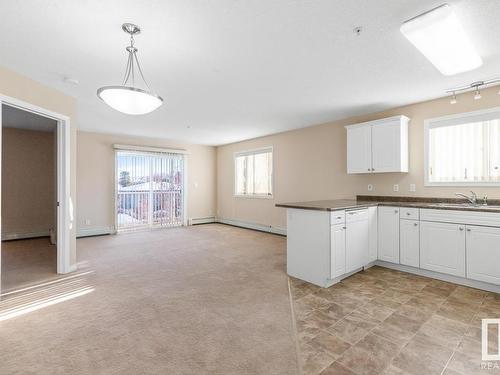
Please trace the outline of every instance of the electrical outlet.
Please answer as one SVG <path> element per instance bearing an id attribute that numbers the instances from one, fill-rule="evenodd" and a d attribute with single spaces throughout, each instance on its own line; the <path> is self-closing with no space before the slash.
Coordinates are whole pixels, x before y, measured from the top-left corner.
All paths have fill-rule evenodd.
<path id="1" fill-rule="evenodd" d="M 393 186 L 393 190 L 394 192 L 398 192 L 399 190 L 399 184 L 394 184 Z"/>
<path id="2" fill-rule="evenodd" d="M 409 191 L 412 192 L 416 192 L 416 185 L 414 184 L 410 184 Z"/>
<path id="3" fill-rule="evenodd" d="M 373 191 L 374 188 L 372 184 L 368 184 L 367 189 L 368 187 L 368 191 Z"/>

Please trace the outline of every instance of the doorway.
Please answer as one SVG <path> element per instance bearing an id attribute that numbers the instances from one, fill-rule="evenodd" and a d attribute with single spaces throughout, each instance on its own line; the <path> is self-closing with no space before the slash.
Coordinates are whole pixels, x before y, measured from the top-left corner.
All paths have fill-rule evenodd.
<path id="1" fill-rule="evenodd" d="M 185 212 L 185 162 L 183 154 L 124 151 L 116 150 L 116 157 L 115 171 L 116 179 L 116 229 L 120 232 L 139 229 L 182 226 L 184 222 Z"/>
<path id="2" fill-rule="evenodd" d="M 49 278 L 57 273 L 57 247 L 56 243 L 57 233 L 57 121 L 14 107 L 3 105 L 2 112 L 1 205 L 1 230 L 3 266 L 3 285 L 5 289 L 11 289 Z"/>
<path id="3" fill-rule="evenodd" d="M 52 274 L 62 274 L 75 270 L 70 264 L 70 232 L 72 224 L 73 209 L 70 195 L 70 123 L 67 117 L 16 99 L 0 95 L 0 125 L 3 148 L 1 163 L 2 167 L 2 220 L 1 231 L 3 240 L 16 240 L 12 246 L 2 243 L 7 250 L 3 253 L 0 246 L 0 259 L 2 259 L 2 279 L 8 276 L 5 272 L 21 265 L 13 261 L 12 254 L 20 256 L 9 247 L 24 249 L 25 256 L 36 255 L 29 260 L 36 263 L 37 256 L 44 259 Z M 30 146 L 25 144 L 21 147 L 15 147 L 15 142 L 20 141 L 19 133 L 35 142 Z M 24 268 L 16 280 L 22 283 L 30 281 L 30 272 Z M 10 289 L 14 284 L 8 283 L 0 285 L 1 290 Z M 30 246 L 41 251 L 29 251 Z M 43 277 L 32 272 L 31 277 Z M 44 150 L 42 155 L 36 155 L 37 151 Z M 28 160 L 35 164 L 28 167 Z M 49 257 L 44 257 L 43 253 L 50 253 Z M 21 241 L 31 241 L 25 245 Z"/>

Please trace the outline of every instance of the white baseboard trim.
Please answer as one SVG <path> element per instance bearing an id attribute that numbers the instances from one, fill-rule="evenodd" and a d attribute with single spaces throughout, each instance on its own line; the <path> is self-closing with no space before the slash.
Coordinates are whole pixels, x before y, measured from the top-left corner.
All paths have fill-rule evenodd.
<path id="1" fill-rule="evenodd" d="M 395 264 L 383 261 L 378 260 L 374 263 L 376 265 L 396 270 L 436 279 L 457 284 L 488 291 L 498 293 L 500 293 L 500 286 L 495 285 L 479 281 L 472 280 L 456 276 L 444 274 L 438 272 L 426 270 L 409 266 L 399 264 Z"/>
<path id="2" fill-rule="evenodd" d="M 116 234 L 116 230 L 112 227 L 98 227 L 94 228 L 90 228 L 80 229 L 77 232 L 77 238 L 87 237 L 92 236 L 107 235 L 112 234 Z"/>
<path id="3" fill-rule="evenodd" d="M 47 231 L 32 232 L 20 233 L 5 233 L 1 235 L 1 239 L 4 240 L 10 240 L 25 239 L 43 237 L 49 237 L 51 233 L 47 230 Z"/>
<path id="4" fill-rule="evenodd" d="M 217 218 L 216 222 L 230 225 L 244 228 L 256 230 L 271 233 L 282 235 L 286 236 L 286 230 L 285 228 L 269 226 L 269 225 L 260 224 L 249 222 L 239 220 L 222 218 Z"/>
<path id="5" fill-rule="evenodd" d="M 203 224 L 214 223 L 216 222 L 216 218 L 213 216 L 209 217 L 195 218 L 189 218 L 188 221 L 188 225 L 194 225 Z"/>

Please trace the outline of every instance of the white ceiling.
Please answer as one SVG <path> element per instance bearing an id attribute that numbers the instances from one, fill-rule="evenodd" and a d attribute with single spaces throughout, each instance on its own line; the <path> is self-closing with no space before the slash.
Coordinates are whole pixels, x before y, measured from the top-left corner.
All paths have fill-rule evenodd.
<path id="1" fill-rule="evenodd" d="M 21 1 L 2 1 L 0 5 L 1 43 L 0 63 L 78 98 L 78 127 L 83 130 L 140 135 L 182 140 L 196 143 L 217 145 L 302 127 L 442 96 L 448 87 L 496 77 L 500 74 L 500 0 L 449 0 L 465 27 L 485 63 L 475 71 L 448 77 L 441 75 L 398 31 L 403 21 L 444 2 L 437 0 L 175 0 L 168 1 L 94 0 L 26 0 Z M 121 30 L 122 22 L 136 22 L 144 31 L 136 39 L 141 64 L 150 85 L 166 101 L 160 109 L 146 116 L 132 117 L 118 113 L 104 105 L 95 94 L 98 86 L 121 83 L 126 61 L 125 47 L 129 39 Z M 77 87 L 63 81 L 64 76 L 76 78 L 80 83 Z M 355 26 L 363 26 L 363 34 L 358 37 L 352 32 Z"/>
<path id="2" fill-rule="evenodd" d="M 30 112 L 6 105 L 2 105 L 2 127 L 22 129 L 49 132 L 55 132 L 57 127 L 57 121 L 53 119 L 49 118 Z"/>

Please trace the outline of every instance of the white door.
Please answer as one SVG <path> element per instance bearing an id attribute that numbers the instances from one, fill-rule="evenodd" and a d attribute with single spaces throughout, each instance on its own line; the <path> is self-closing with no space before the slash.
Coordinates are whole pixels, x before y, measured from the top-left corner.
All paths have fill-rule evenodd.
<path id="1" fill-rule="evenodd" d="M 465 225 L 435 222 L 430 222 L 420 221 L 420 268 L 457 276 L 465 277 Z"/>
<path id="2" fill-rule="evenodd" d="M 378 209 L 378 259 L 393 263 L 399 263 L 399 207 L 386 207 L 380 206 Z"/>
<path id="3" fill-rule="evenodd" d="M 413 220 L 400 220 L 400 263 L 406 265 L 415 267 L 419 267 L 419 249 L 420 251 L 419 242 L 419 235 L 420 229 L 419 221 Z"/>
<path id="4" fill-rule="evenodd" d="M 396 172 L 401 170 L 401 136 L 400 121 L 392 123 L 372 126 L 372 167 L 374 173 L 387 172 Z"/>
<path id="5" fill-rule="evenodd" d="M 467 267 L 467 278 L 491 283 L 500 285 L 500 228 L 472 226 L 467 226 L 466 241 Z"/>
<path id="6" fill-rule="evenodd" d="M 351 212 L 347 212 L 346 219 L 346 273 L 348 273 L 361 268 L 365 266 L 367 263 L 369 247 L 369 233 L 368 210 L 364 210 Z M 351 214 L 353 215 L 351 219 Z"/>
<path id="7" fill-rule="evenodd" d="M 377 207 L 369 207 L 368 210 L 369 232 L 369 245 L 368 263 L 373 262 L 377 260 L 378 236 L 378 224 L 377 211 Z"/>
<path id="8" fill-rule="evenodd" d="M 331 226 L 331 240 L 330 271 L 330 275 L 332 279 L 346 273 L 346 233 L 344 224 L 339 224 Z"/>
<path id="9" fill-rule="evenodd" d="M 362 126 L 347 129 L 347 171 L 349 174 L 370 173 L 372 168 L 371 159 L 372 152 L 371 147 L 371 126 Z"/>

